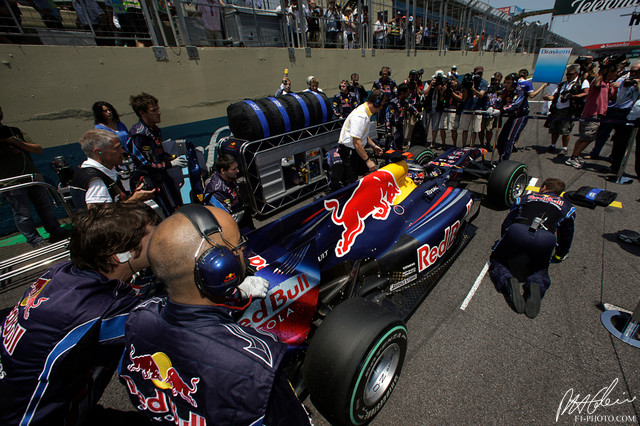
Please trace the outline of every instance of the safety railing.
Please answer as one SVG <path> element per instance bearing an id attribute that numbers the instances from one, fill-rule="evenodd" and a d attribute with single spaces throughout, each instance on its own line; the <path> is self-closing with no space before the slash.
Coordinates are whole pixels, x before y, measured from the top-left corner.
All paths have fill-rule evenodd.
<path id="1" fill-rule="evenodd" d="M 338 4 L 325 0 L 235 0 L 231 2 L 220 0 L 177 0 L 171 3 L 164 0 L 35 0 L 29 3 L 18 0 L 0 0 L 0 43 L 132 46 L 232 46 L 371 49 L 400 49 L 415 53 L 419 50 L 447 50 L 506 52 L 536 52 L 547 44 L 573 47 L 576 54 L 585 54 L 585 49 L 538 24 L 525 22 L 477 0 L 429 0 L 419 3 L 415 0 L 343 0 Z"/>
<path id="2" fill-rule="evenodd" d="M 4 287 L 14 279 L 40 269 L 53 263 L 66 258 L 70 255 L 67 247 L 69 240 L 66 239 L 61 241 L 30 251 L 0 262 L 0 286 Z M 28 174 L 4 179 L 0 179 L 0 194 L 19 189 L 26 189 L 34 187 L 43 187 L 53 199 L 54 203 L 58 206 L 62 206 L 69 217 L 73 217 L 73 211 L 67 203 L 62 195 L 57 191 L 55 187 L 45 182 L 40 174 Z"/>

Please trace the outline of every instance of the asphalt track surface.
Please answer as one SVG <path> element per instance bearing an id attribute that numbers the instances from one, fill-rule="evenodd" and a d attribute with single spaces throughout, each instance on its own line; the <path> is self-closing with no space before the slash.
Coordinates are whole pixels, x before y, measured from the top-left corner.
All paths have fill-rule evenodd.
<path id="1" fill-rule="evenodd" d="M 474 223 L 479 230 L 467 247 L 408 322 L 409 345 L 401 377 L 393 394 L 372 425 L 447 424 L 640 424 L 640 350 L 616 339 L 603 326 L 600 319 L 602 302 L 632 311 L 640 299 L 640 247 L 618 241 L 616 232 L 626 229 L 640 231 L 640 182 L 635 179 L 628 186 L 605 181 L 607 162 L 590 160 L 587 169 L 577 170 L 564 164 L 565 157 L 541 152 L 549 145 L 549 137 L 540 120 L 531 120 L 517 144 L 522 148 L 511 157 L 528 165 L 530 177 L 537 178 L 537 187 L 545 178 L 555 177 L 566 181 L 568 191 L 588 185 L 616 192 L 623 207 L 577 208 L 575 238 L 568 258 L 562 264 L 551 264 L 550 271 L 552 284 L 543 301 L 539 315 L 533 320 L 512 310 L 502 295 L 497 293 L 488 276 L 481 275 L 506 213 L 484 205 Z M 103 406 L 126 411 L 133 410 L 123 386 L 115 378 L 100 401 Z M 27 286 L 27 282 L 0 289 L 0 309 L 10 308 L 21 298 Z M 304 404 L 309 407 L 316 425 L 329 424 L 314 410 L 308 398 Z M 626 170 L 634 179 L 633 152 Z M 483 185 L 472 185 L 472 189 L 483 192 Z M 471 296 L 470 291 L 477 281 L 479 285 Z M 609 142 L 602 153 L 610 152 Z M 577 138 L 572 136 L 570 149 Z"/>

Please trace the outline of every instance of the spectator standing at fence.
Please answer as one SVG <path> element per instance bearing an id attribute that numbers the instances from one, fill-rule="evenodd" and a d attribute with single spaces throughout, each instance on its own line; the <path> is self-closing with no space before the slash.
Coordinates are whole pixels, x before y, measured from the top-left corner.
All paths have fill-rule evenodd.
<path id="1" fill-rule="evenodd" d="M 545 122 L 545 127 L 548 127 L 551 135 L 551 143 L 546 151 L 554 154 L 558 153 L 556 146 L 557 141 L 560 135 L 562 135 L 562 149 L 561 154 L 567 153 L 571 132 L 574 126 L 572 119 L 581 115 L 584 105 L 584 101 L 589 91 L 589 82 L 585 79 L 581 81 L 579 78 L 580 66 L 576 64 L 568 65 L 565 72 L 565 81 L 561 82 L 555 92 L 551 95 L 544 96 L 544 100 L 551 100 L 549 119 Z"/>
<path id="2" fill-rule="evenodd" d="M 387 30 L 387 25 L 384 20 L 384 13 L 378 13 L 378 18 L 374 25 L 373 30 L 374 30 L 375 46 L 376 49 L 384 49 L 386 45 Z"/>
<path id="3" fill-rule="evenodd" d="M 626 123 L 617 123 L 611 121 L 624 121 L 629 113 L 636 100 L 640 97 L 640 62 L 635 62 L 631 67 L 628 75 L 622 77 L 612 84 L 615 96 L 611 97 L 609 103 L 605 117 L 598 130 L 594 147 L 589 154 L 584 157 L 586 159 L 597 159 L 600 155 L 601 151 L 612 132 L 614 129 L 616 133 L 624 127 Z"/>
<path id="4" fill-rule="evenodd" d="M 50 235 L 49 242 L 60 241 L 68 236 L 68 232 L 61 228 L 56 218 L 50 196 L 45 188 L 41 186 L 30 186 L 1 193 L 12 208 L 16 227 L 30 245 L 35 248 L 39 248 L 48 244 L 37 231 L 32 214 L 32 203 L 46 230 Z M 31 141 L 20 128 L 7 126 L 2 124 L 3 116 L 2 108 L 0 106 L 0 179 L 4 179 L 27 174 L 39 173 L 32 160 L 30 153 L 42 154 L 43 150 L 42 146 Z"/>
<path id="5" fill-rule="evenodd" d="M 343 32 L 343 37 L 344 49 L 354 49 L 354 42 L 356 25 L 354 19 L 352 15 L 352 11 L 353 11 L 351 7 L 346 7 L 344 11 L 344 15 L 342 16 Z"/>
<path id="6" fill-rule="evenodd" d="M 400 48 L 401 24 L 401 20 L 402 16 L 401 12 L 398 12 L 395 18 L 390 22 L 388 32 L 388 40 L 387 47 L 392 49 L 396 49 Z"/>
<path id="7" fill-rule="evenodd" d="M 609 98 L 612 90 L 611 83 L 617 78 L 619 73 L 618 64 L 609 65 L 607 58 L 601 63 L 597 74 L 591 83 L 579 124 L 580 132 L 579 140 L 575 143 L 571 157 L 564 163 L 575 168 L 580 169 L 584 167 L 584 161 L 579 157 L 583 150 L 592 142 L 596 139 L 597 132 L 600 125 L 600 121 L 605 115 L 607 110 Z"/>
<path id="8" fill-rule="evenodd" d="M 354 93 L 349 91 L 349 85 L 346 80 L 342 80 L 339 85 L 339 93 L 335 95 L 332 102 L 332 106 L 335 118 L 346 118 L 351 112 L 354 109 L 358 106 Z"/>
<path id="9" fill-rule="evenodd" d="M 367 92 L 364 88 L 359 82 L 359 75 L 356 73 L 351 73 L 351 83 L 348 89 L 353 93 L 357 103 L 357 105 L 360 105 L 366 101 L 367 97 Z"/>
<path id="10" fill-rule="evenodd" d="M 316 5 L 314 0 L 310 0 L 309 3 L 310 16 L 307 18 L 308 36 L 308 40 L 311 47 L 320 47 L 320 19 L 323 15 L 321 6 Z"/>
<path id="11" fill-rule="evenodd" d="M 175 182 L 167 172 L 170 167 L 187 167 L 187 160 L 182 157 L 172 158 L 174 157 L 163 150 L 161 131 L 157 124 L 161 123 L 161 115 L 157 98 L 142 91 L 140 95 L 130 96 L 130 105 L 140 120 L 130 128 L 126 149 L 133 159 L 136 169 L 132 178 L 133 186 L 137 186 L 141 181 L 146 181 L 158 190 L 155 200 L 163 210 L 165 216 L 169 216 L 178 207 L 182 205 L 182 199 Z"/>
<path id="12" fill-rule="evenodd" d="M 460 128 L 462 131 L 462 145 L 465 146 L 467 141 L 468 132 L 471 131 L 471 135 L 470 146 L 473 146 L 477 135 L 481 130 L 482 115 L 476 113 L 484 110 L 484 103 L 483 99 L 485 95 L 488 86 L 488 82 L 482 78 L 483 70 L 483 66 L 476 66 L 473 71 L 472 80 L 469 82 L 463 82 L 462 92 L 463 94 L 463 114 L 460 120 Z"/>
<path id="13" fill-rule="evenodd" d="M 197 11 L 201 14 L 208 41 L 218 48 L 224 46 L 224 37 L 221 18 L 222 7 L 226 6 L 223 0 L 198 0 L 196 7 Z"/>
<path id="14" fill-rule="evenodd" d="M 324 17 L 326 21 L 326 42 L 328 48 L 333 48 L 337 47 L 338 41 L 338 35 L 342 28 L 342 15 L 338 9 L 337 9 L 335 0 L 329 0 L 329 5 L 325 12 Z"/>
<path id="15" fill-rule="evenodd" d="M 63 30 L 64 28 L 62 21 L 61 13 L 55 3 L 47 0 L 32 0 L 34 6 L 40 15 L 43 22 L 47 28 L 54 29 L 58 29 Z"/>
<path id="16" fill-rule="evenodd" d="M 302 45 L 302 38 L 306 36 L 306 26 L 305 24 L 306 20 L 310 15 L 309 11 L 304 3 L 300 6 L 298 0 L 291 0 L 291 5 L 287 8 L 287 12 L 293 23 L 294 30 L 292 34 L 293 40 L 293 44 L 296 48 Z"/>

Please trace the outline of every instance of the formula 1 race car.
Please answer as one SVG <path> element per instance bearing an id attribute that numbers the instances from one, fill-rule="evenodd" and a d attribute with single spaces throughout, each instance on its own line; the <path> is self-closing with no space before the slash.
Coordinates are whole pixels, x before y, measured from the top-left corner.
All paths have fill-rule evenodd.
<path id="1" fill-rule="evenodd" d="M 382 408 L 397 384 L 407 349 L 407 331 L 405 322 L 425 298 L 475 233 L 476 227 L 470 223 L 479 214 L 480 196 L 461 185 L 467 179 L 486 178 L 488 198 L 503 206 L 509 205 L 526 189 L 527 169 L 523 163 L 506 161 L 493 168 L 482 159 L 486 151 L 478 148 L 452 149 L 436 158 L 422 147 L 415 147 L 406 157 L 390 158 L 389 164 L 350 185 L 313 202 L 247 235 L 249 242 L 245 253 L 256 273 L 271 282 L 267 298 L 253 302 L 243 314 L 238 323 L 274 333 L 290 347 L 286 370 L 299 396 L 304 397 L 308 394 L 317 410 L 333 424 L 359 425 L 370 422 Z"/>

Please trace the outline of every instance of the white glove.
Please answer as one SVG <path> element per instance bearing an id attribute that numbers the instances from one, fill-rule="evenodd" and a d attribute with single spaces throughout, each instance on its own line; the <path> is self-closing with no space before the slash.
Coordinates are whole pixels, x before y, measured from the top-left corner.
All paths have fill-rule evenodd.
<path id="1" fill-rule="evenodd" d="M 258 298 L 262 298 L 266 297 L 267 292 L 269 288 L 269 282 L 265 279 L 260 277 L 252 276 L 247 276 L 244 280 L 238 287 L 239 290 L 243 299 L 247 299 L 250 297 Z"/>
<path id="2" fill-rule="evenodd" d="M 172 168 L 173 167 L 177 167 L 182 168 L 187 166 L 188 165 L 188 161 L 184 158 L 180 156 L 171 161 Z"/>

